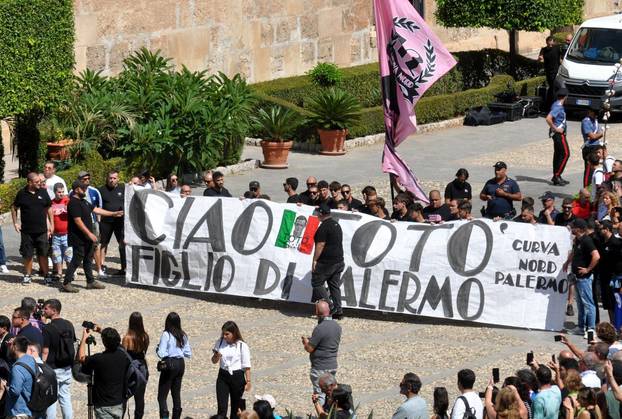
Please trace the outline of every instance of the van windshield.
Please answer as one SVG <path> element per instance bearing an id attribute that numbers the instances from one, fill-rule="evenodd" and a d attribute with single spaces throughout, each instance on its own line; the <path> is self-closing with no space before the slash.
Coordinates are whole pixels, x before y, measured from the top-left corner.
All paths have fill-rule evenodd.
<path id="1" fill-rule="evenodd" d="M 574 61 L 585 62 L 591 62 L 609 64 L 613 64 L 619 61 L 622 54 L 622 30 L 603 28 L 581 28 L 575 36 L 569 48 L 567 57 Z"/>

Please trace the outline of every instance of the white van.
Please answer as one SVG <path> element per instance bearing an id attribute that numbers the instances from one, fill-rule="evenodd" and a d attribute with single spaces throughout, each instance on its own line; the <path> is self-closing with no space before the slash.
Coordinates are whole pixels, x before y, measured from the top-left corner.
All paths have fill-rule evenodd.
<path id="1" fill-rule="evenodd" d="M 568 89 L 569 95 L 565 105 L 570 108 L 586 108 L 601 105 L 608 91 L 612 85 L 615 93 L 611 100 L 611 112 L 622 112 L 622 70 L 615 73 L 618 69 L 617 65 L 622 57 L 622 14 L 586 20 L 574 36 L 570 45 L 559 68 L 556 80 L 556 86 L 564 86 Z"/>

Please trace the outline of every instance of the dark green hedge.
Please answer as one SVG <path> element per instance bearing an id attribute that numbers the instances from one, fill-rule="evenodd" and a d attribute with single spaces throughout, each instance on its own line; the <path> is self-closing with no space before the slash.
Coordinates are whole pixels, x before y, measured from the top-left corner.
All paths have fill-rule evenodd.
<path id="1" fill-rule="evenodd" d="M 48 109 L 62 98 L 72 76 L 74 61 L 74 31 L 73 0 L 0 0 L 0 117 L 7 117 L 21 114 L 33 108 Z"/>
<path id="2" fill-rule="evenodd" d="M 417 104 L 416 111 L 418 124 L 423 124 L 445 120 L 462 115 L 471 107 L 483 106 L 495 100 L 495 95 L 511 88 L 521 95 L 535 95 L 535 88 L 544 82 L 544 77 L 537 77 L 516 82 L 509 75 L 497 75 L 492 78 L 488 86 L 477 89 L 471 89 L 461 92 L 443 95 L 423 97 Z M 364 108 L 360 120 L 349 129 L 349 137 L 354 138 L 384 132 L 384 115 L 382 106 Z M 275 98 L 264 94 L 260 94 L 259 106 L 267 107 L 277 105 L 283 106 L 292 110 L 298 114 L 302 122 L 308 114 L 304 109 L 279 98 Z M 303 125 L 294 135 L 295 141 L 308 141 L 316 136 L 315 130 L 311 127 Z"/>
<path id="3" fill-rule="evenodd" d="M 509 52 L 493 49 L 459 52 L 454 54 L 459 64 L 431 87 L 423 97 L 428 97 L 455 93 L 469 89 L 487 86 L 494 75 L 501 74 L 507 74 L 509 70 Z M 358 99 L 363 107 L 381 106 L 381 96 L 378 63 L 364 65 L 341 69 L 343 77 L 340 87 L 352 94 Z M 310 79 L 307 75 L 277 79 L 251 85 L 254 91 L 285 100 L 300 107 L 304 107 L 305 100 L 314 95 L 320 88 L 312 84 Z M 519 80 L 535 77 L 541 70 L 541 63 L 525 57 L 517 56 L 517 75 Z"/>
<path id="4" fill-rule="evenodd" d="M 125 162 L 123 158 L 115 158 L 107 160 L 103 160 L 99 154 L 95 154 L 88 157 L 83 164 L 77 165 L 66 170 L 57 172 L 57 175 L 64 179 L 70 189 L 72 182 L 77 179 L 77 176 L 80 171 L 85 170 L 91 174 L 91 184 L 96 187 L 104 185 L 109 171 L 114 170 L 120 171 L 120 179 L 126 180 L 130 177 L 124 172 Z M 22 178 L 18 178 L 6 183 L 0 185 L 0 213 L 10 212 L 10 208 L 18 191 L 26 185 L 26 179 Z"/>

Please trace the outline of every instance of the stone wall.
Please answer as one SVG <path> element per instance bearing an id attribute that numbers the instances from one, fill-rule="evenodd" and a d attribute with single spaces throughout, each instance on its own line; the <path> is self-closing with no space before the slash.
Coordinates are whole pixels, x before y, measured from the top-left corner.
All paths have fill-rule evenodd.
<path id="1" fill-rule="evenodd" d="M 285 76 L 302 74 L 319 61 L 332 61 L 343 67 L 372 62 L 377 59 L 377 51 L 371 46 L 370 33 L 373 23 L 372 0 L 173 0 L 75 0 L 76 22 L 76 71 L 87 67 L 113 75 L 121 69 L 123 60 L 132 51 L 144 46 L 174 58 L 175 63 L 179 68 L 182 64 L 193 70 L 222 71 L 230 75 L 238 72 L 243 74 L 251 81 L 261 81 Z M 507 32 L 482 29 L 443 29 L 434 23 L 435 0 L 425 0 L 425 16 L 448 48 L 453 51 L 485 48 L 508 48 Z M 521 52 L 536 51 L 543 43 L 545 34 L 522 32 L 519 36 Z M 586 0 L 586 16 L 610 14 L 614 8 L 613 0 Z"/>

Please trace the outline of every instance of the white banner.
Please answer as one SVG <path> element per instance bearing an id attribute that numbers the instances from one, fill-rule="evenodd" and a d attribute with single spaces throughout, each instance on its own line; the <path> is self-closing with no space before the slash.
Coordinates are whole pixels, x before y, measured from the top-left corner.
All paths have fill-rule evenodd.
<path id="1" fill-rule="evenodd" d="M 344 307 L 374 310 L 537 329 L 560 330 L 563 325 L 568 284 L 562 267 L 571 248 L 571 235 L 567 228 L 480 219 L 469 222 L 460 221 L 434 225 L 400 222 L 390 223 L 365 214 L 333 211 L 332 215 L 343 229 L 343 245 L 346 268 L 342 275 L 342 298 Z M 317 224 L 311 207 L 276 203 L 263 200 L 241 200 L 234 198 L 181 197 L 163 192 L 127 187 L 125 198 L 125 237 L 128 255 L 128 281 L 149 286 L 300 302 L 311 302 L 312 233 Z"/>

